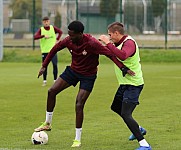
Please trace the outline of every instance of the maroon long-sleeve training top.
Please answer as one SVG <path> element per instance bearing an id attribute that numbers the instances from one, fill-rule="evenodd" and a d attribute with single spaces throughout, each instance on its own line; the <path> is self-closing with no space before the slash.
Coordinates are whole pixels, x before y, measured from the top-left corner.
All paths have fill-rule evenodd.
<path id="1" fill-rule="evenodd" d="M 45 60 L 42 65 L 43 67 L 47 67 L 49 63 L 55 54 L 59 51 L 65 48 L 68 48 L 69 52 L 70 52 L 72 57 L 71 68 L 76 72 L 86 76 L 89 76 L 97 73 L 97 67 L 99 63 L 99 54 L 105 55 L 111 59 L 119 68 L 122 68 L 124 65 L 119 61 L 118 60 L 113 52 L 111 52 L 108 48 L 104 46 L 96 39 L 89 34 L 83 34 L 83 38 L 79 42 L 75 44 L 71 41 L 69 36 L 64 39 L 55 45 L 51 50 L 47 56 Z"/>

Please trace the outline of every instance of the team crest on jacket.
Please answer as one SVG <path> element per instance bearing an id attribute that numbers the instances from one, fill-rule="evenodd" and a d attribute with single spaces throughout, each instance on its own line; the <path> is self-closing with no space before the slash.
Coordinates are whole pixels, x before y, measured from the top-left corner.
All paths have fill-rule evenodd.
<path id="1" fill-rule="evenodd" d="M 84 50 L 82 53 L 83 55 L 87 55 L 87 51 Z"/>

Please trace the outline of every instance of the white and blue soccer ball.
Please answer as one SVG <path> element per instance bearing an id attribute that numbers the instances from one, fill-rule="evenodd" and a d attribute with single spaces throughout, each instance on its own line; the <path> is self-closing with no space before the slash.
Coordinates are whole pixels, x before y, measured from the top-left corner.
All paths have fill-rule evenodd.
<path id="1" fill-rule="evenodd" d="M 48 140 L 48 136 L 46 132 L 42 131 L 38 132 L 34 132 L 32 135 L 31 140 L 34 145 L 36 145 L 47 144 Z"/>

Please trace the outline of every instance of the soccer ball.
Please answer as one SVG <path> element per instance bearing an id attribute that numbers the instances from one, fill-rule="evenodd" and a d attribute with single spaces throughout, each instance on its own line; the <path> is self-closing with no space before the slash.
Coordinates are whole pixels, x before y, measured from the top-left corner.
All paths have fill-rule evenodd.
<path id="1" fill-rule="evenodd" d="M 48 136 L 46 132 L 42 131 L 38 132 L 34 132 L 32 135 L 31 140 L 34 145 L 46 144 L 48 141 Z"/>

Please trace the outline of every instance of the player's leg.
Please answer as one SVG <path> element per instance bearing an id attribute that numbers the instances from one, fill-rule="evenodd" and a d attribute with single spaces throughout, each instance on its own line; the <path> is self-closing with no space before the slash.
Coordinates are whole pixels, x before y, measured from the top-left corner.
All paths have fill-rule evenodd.
<path id="1" fill-rule="evenodd" d="M 90 94 L 90 92 L 83 89 L 79 89 L 78 95 L 77 95 L 75 107 L 76 115 L 76 128 L 81 128 L 82 126 L 84 114 L 83 110 L 84 108 L 84 104 L 85 106 L 86 101 Z"/>
<path id="2" fill-rule="evenodd" d="M 96 75 L 92 75 L 94 76 L 85 77 L 83 76 L 79 76 L 80 82 L 80 86 L 78 94 L 76 98 L 75 110 L 76 112 L 76 133 L 74 141 L 72 146 L 70 147 L 80 147 L 81 145 L 81 139 L 82 127 L 84 116 L 84 106 L 93 88 L 95 80 L 96 80 Z"/>
<path id="3" fill-rule="evenodd" d="M 72 71 L 70 67 L 66 67 L 66 69 L 65 70 L 55 82 L 52 87 L 48 90 L 47 102 L 46 119 L 44 123 L 42 125 L 35 129 L 35 131 L 47 130 L 51 130 L 51 124 L 52 120 L 53 112 L 55 106 L 56 100 L 56 95 L 68 87 L 72 85 L 74 86 L 76 85 L 78 81 Z"/>
<path id="4" fill-rule="evenodd" d="M 58 72 L 58 66 L 57 65 L 58 61 L 57 54 L 52 58 L 53 70 L 54 82 L 57 78 Z"/>
<path id="5" fill-rule="evenodd" d="M 43 74 L 43 82 L 42 86 L 46 86 L 47 80 L 47 68 L 48 68 L 47 66 Z M 46 58 L 48 54 L 49 53 L 42 53 L 42 64 L 43 62 Z"/>
<path id="6" fill-rule="evenodd" d="M 123 102 L 122 107 L 122 111 L 121 115 L 124 121 L 130 130 L 136 138 L 138 141 L 140 145 L 140 149 L 141 150 L 141 148 L 144 148 L 146 150 L 151 150 L 151 147 L 144 138 L 139 128 L 139 126 L 137 122 L 133 119 L 132 114 L 132 113 L 136 107 L 136 104 L 131 102 Z"/>
<path id="7" fill-rule="evenodd" d="M 151 148 L 150 146 L 144 138 L 139 128 L 139 126 L 138 124 L 132 116 L 132 114 L 134 110 L 135 109 L 137 104 L 139 103 L 138 100 L 140 93 L 142 90 L 143 86 L 130 86 L 128 85 L 126 90 L 125 91 L 123 96 L 123 100 L 122 107 L 121 116 L 128 127 L 133 134 L 135 136 L 139 143 L 140 144 L 140 148 L 144 148 L 150 150 Z"/>
<path id="8" fill-rule="evenodd" d="M 55 82 L 52 87 L 48 90 L 47 105 L 47 112 L 53 112 L 55 106 L 56 100 L 56 95 L 71 85 L 68 83 L 60 77 L 55 81 Z"/>
<path id="9" fill-rule="evenodd" d="M 127 104 L 123 103 L 124 93 L 127 89 L 127 85 L 120 85 L 120 86 L 117 91 L 114 98 L 113 102 L 111 106 L 111 109 L 119 115 L 124 119 L 124 116 L 129 118 L 132 118 L 132 113 L 136 106 L 136 104 L 132 103 Z M 124 106 L 128 105 L 128 107 L 126 107 Z M 125 115 L 126 114 L 128 115 Z"/>
<path id="10" fill-rule="evenodd" d="M 78 95 L 77 95 L 75 107 L 76 115 L 76 129 L 75 127 L 76 133 L 75 138 L 73 142 L 73 145 L 70 147 L 80 147 L 81 145 L 81 139 L 82 127 L 84 116 L 84 111 L 83 111 L 85 103 L 86 103 L 86 101 L 90 94 L 90 92 L 83 89 L 79 89 Z"/>
<path id="11" fill-rule="evenodd" d="M 137 104 L 130 102 L 123 102 L 122 105 L 122 109 L 121 116 L 126 124 L 130 130 L 134 135 L 139 142 L 140 140 L 144 139 L 144 138 L 139 129 L 139 126 L 137 122 L 133 119 L 132 114 L 134 110 L 135 109 Z"/>
<path id="12" fill-rule="evenodd" d="M 55 82 L 52 87 L 48 90 L 47 103 L 46 118 L 44 123 L 34 130 L 37 132 L 45 130 L 48 131 L 50 131 L 52 127 L 51 126 L 53 114 L 53 112 L 56 102 L 56 95 L 71 85 L 65 81 L 60 77 L 55 81 Z"/>

